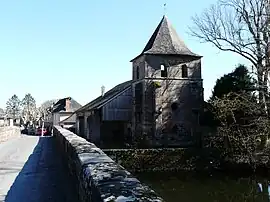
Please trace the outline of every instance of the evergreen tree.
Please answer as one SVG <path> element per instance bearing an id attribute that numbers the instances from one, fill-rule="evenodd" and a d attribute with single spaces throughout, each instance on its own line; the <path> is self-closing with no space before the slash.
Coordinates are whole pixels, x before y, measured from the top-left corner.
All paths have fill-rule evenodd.
<path id="1" fill-rule="evenodd" d="M 242 95 L 243 98 L 247 99 L 257 105 L 257 100 L 255 95 L 255 83 L 247 68 L 243 65 L 239 64 L 231 73 L 225 74 L 217 80 L 212 92 L 212 96 L 210 98 L 208 103 L 206 103 L 207 109 L 202 115 L 200 121 L 202 125 L 207 125 L 212 127 L 220 124 L 220 120 L 215 116 L 216 110 L 220 110 L 216 107 L 220 106 L 213 102 L 217 100 L 223 99 L 230 100 L 235 100 L 237 95 L 237 99 L 240 103 L 241 99 L 238 95 Z M 243 111 L 244 107 L 236 109 L 237 113 L 236 118 L 239 122 L 241 117 L 245 112 Z"/>
<path id="2" fill-rule="evenodd" d="M 226 74 L 217 80 L 212 92 L 212 95 L 210 99 L 212 101 L 216 98 L 221 98 L 229 93 L 243 93 L 247 96 L 251 96 L 251 98 L 254 94 L 255 88 L 255 83 L 252 78 L 247 68 L 243 65 L 238 65 L 235 69 L 235 70 L 228 74 Z"/>
<path id="3" fill-rule="evenodd" d="M 23 113 L 24 118 L 25 116 L 26 121 L 33 121 L 35 118 L 37 113 L 36 108 L 36 102 L 34 98 L 33 98 L 31 94 L 27 93 L 29 94 L 26 94 L 22 101 Z"/>
<path id="4" fill-rule="evenodd" d="M 21 102 L 17 95 L 14 94 L 7 102 L 6 105 L 6 111 L 7 115 L 8 115 L 14 118 L 17 116 L 20 116 L 21 108 Z"/>

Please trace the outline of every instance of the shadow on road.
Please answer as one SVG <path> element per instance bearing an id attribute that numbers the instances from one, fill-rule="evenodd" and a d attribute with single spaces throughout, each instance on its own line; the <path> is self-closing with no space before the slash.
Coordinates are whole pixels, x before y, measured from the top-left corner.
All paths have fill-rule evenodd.
<path id="1" fill-rule="evenodd" d="M 7 194 L 5 200 L 7 202 L 55 202 L 78 201 L 77 198 L 76 193 L 74 193 L 75 188 L 73 188 L 69 180 L 69 176 L 63 163 L 61 157 L 57 151 L 56 144 L 54 137 L 40 137 L 38 143 L 35 148 L 33 152 L 29 157 L 27 161 L 24 165 Z M 16 172 L 16 167 L 14 163 L 14 167 L 8 168 L 0 166 L 0 169 L 7 169 L 8 172 Z"/>
<path id="2" fill-rule="evenodd" d="M 10 161 L 3 165 L 2 163 L 0 166 L 0 175 L 6 175 L 10 173 L 15 173 L 21 170 L 20 167 L 24 166 L 23 165 L 23 163 L 20 164 L 20 163 Z"/>

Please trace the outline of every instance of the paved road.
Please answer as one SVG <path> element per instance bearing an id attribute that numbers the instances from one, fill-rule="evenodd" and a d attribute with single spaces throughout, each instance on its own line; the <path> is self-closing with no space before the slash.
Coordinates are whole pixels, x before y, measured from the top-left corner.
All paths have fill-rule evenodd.
<path id="1" fill-rule="evenodd" d="M 0 202 L 4 201 L 9 202 L 53 202 L 78 201 L 72 183 L 70 183 L 69 177 L 63 164 L 61 158 L 57 152 L 54 137 L 42 137 L 22 135 L 20 138 L 14 139 L 0 144 Z"/>

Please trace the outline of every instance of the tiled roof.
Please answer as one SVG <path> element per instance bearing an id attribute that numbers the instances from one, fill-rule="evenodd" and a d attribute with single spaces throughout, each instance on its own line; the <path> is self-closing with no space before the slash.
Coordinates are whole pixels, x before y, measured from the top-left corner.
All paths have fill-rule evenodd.
<path id="1" fill-rule="evenodd" d="M 132 82 L 132 80 L 130 80 L 125 82 L 124 82 L 116 86 L 107 92 L 102 96 L 100 96 L 95 99 L 79 109 L 75 112 L 79 112 L 93 109 L 98 107 L 114 97 L 115 96 L 120 93 L 124 90 L 131 86 Z"/>
<path id="2" fill-rule="evenodd" d="M 76 114 L 74 113 L 67 118 L 59 122 L 60 123 L 64 123 L 71 122 L 75 123 L 76 121 Z"/>
<path id="3" fill-rule="evenodd" d="M 147 54 L 152 54 L 173 55 L 187 55 L 191 56 L 200 57 L 202 57 L 190 51 L 185 44 L 179 37 L 176 31 L 166 16 L 163 16 L 163 17 L 150 39 L 140 55 Z"/>
<path id="4" fill-rule="evenodd" d="M 82 107 L 82 105 L 80 104 L 75 100 L 71 98 L 70 107 L 70 111 L 76 111 L 78 109 Z"/>

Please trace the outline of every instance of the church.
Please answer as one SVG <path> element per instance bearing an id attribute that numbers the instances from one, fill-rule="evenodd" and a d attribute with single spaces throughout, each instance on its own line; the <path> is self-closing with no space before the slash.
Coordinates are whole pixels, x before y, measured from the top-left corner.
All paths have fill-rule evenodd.
<path id="1" fill-rule="evenodd" d="M 191 51 L 180 38 L 166 16 L 163 16 L 160 22 L 141 53 L 131 60 L 132 66 L 132 79 L 116 86 L 87 104 L 76 111 L 76 130 L 77 134 L 87 139 L 102 148 L 108 148 L 121 147 L 128 142 L 130 144 L 135 141 L 141 141 L 146 145 L 154 147 L 159 146 L 181 146 L 186 143 L 190 143 L 194 142 L 194 138 L 199 134 L 199 119 L 204 100 L 203 95 L 203 82 L 201 74 L 201 60 L 202 56 L 196 54 Z"/>

